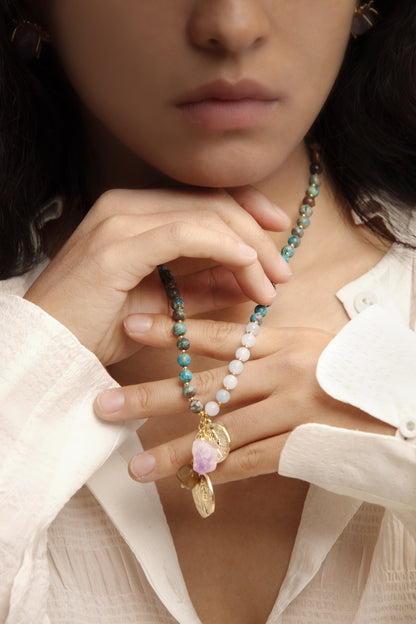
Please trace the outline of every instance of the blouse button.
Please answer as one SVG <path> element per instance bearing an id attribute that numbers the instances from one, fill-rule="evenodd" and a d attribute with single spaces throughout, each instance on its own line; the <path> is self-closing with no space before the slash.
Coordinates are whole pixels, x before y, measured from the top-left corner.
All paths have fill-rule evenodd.
<path id="1" fill-rule="evenodd" d="M 399 426 L 399 430 L 403 437 L 411 439 L 416 437 L 416 418 L 415 418 L 410 417 L 405 420 L 401 422 Z"/>
<path id="2" fill-rule="evenodd" d="M 361 291 L 355 296 L 354 301 L 354 306 L 355 310 L 359 313 L 371 306 L 377 303 L 377 297 L 375 293 L 370 291 Z"/>

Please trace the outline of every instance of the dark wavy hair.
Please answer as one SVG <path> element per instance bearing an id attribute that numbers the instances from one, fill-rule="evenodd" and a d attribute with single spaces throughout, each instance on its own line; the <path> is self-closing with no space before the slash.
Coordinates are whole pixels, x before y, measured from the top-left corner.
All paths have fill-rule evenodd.
<path id="1" fill-rule="evenodd" d="M 325 105 L 312 129 L 312 133 L 322 146 L 325 169 L 346 205 L 357 213 L 372 230 L 389 240 L 413 247 L 416 241 L 406 229 L 407 217 L 414 207 L 416 195 L 416 0 L 377 0 L 376 5 L 380 15 L 374 28 L 359 39 L 350 41 L 340 73 Z M 84 177 L 85 145 L 79 102 L 59 64 L 52 46 L 46 46 L 39 61 L 26 62 L 20 57 L 10 39 L 14 21 L 26 17 L 18 3 L 11 0 L 0 0 L 0 279 L 23 273 L 36 264 L 42 255 L 41 225 L 37 219 L 40 209 L 53 197 L 59 195 L 65 198 L 65 212 L 77 206 L 84 214 L 94 198 L 88 198 L 87 183 Z"/>

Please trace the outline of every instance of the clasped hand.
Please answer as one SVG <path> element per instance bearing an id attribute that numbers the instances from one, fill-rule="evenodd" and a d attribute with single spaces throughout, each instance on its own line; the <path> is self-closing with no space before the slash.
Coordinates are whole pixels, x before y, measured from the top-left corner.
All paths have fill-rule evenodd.
<path id="1" fill-rule="evenodd" d="M 388 433 L 389 427 L 350 405 L 332 399 L 321 389 L 316 380 L 315 371 L 319 356 L 332 337 L 329 333 L 317 329 L 291 328 L 276 329 L 263 326 L 252 352 L 252 359 L 246 363 L 237 387 L 232 393 L 231 403 L 233 410 L 214 419 L 226 427 L 231 437 L 231 452 L 227 459 L 210 475 L 214 483 L 227 482 L 277 471 L 280 453 L 290 432 L 299 425 L 310 422 L 320 423 L 345 428 Z M 97 398 L 95 405 L 96 414 L 103 418 L 114 421 L 142 418 L 156 419 L 167 412 L 173 418 L 187 409 L 178 378 L 140 384 L 109 391 Z M 180 466 L 191 461 L 191 448 L 195 432 L 170 441 L 133 458 L 129 466 L 131 476 L 143 482 L 159 479 L 174 474 Z M 187 325 L 193 354 L 231 361 L 240 342 L 242 331 L 242 325 L 204 320 L 188 320 Z M 132 338 L 145 344 L 163 348 L 175 345 L 176 340 L 172 332 L 172 319 L 161 314 L 146 317 L 151 326 L 146 332 L 129 331 L 129 318 L 125 323 L 126 330 Z M 228 370 L 226 366 L 194 374 L 193 382 L 198 389 L 198 398 L 205 401 L 213 398 Z M 102 408 L 106 403 L 114 407 L 116 395 L 124 404 L 114 412 L 107 412 Z M 198 419 L 190 413 L 189 418 L 195 418 L 195 430 Z"/>

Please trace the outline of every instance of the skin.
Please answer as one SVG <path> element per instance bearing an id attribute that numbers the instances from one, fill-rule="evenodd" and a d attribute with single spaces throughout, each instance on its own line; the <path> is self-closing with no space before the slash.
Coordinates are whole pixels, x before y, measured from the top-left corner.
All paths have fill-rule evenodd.
<path id="1" fill-rule="evenodd" d="M 89 173 L 97 200 L 79 227 L 25 296 L 68 326 L 86 347 L 93 351 L 125 388 L 100 395 L 95 404 L 96 415 L 111 421 L 148 417 L 139 434 L 147 453 L 129 464 L 132 477 L 142 481 L 156 480 L 192 600 L 204 624 L 260 624 L 266 620 L 285 574 L 308 485 L 276 475 L 280 453 L 291 430 L 306 421 L 387 433 L 391 430 L 358 410 L 332 400 L 321 391 L 315 379 L 316 360 L 331 338 L 349 320 L 334 296 L 339 288 L 373 266 L 385 251 L 344 216 L 342 203 L 326 181 L 322 187 L 317 214 L 294 265 L 297 271 L 292 279 L 278 251 L 287 237 L 288 217 L 274 207 L 277 202 L 293 221 L 308 177 L 308 158 L 303 139 L 323 105 L 341 65 L 350 30 L 355 0 L 315 0 L 312 11 L 307 0 L 157 0 L 139 2 L 112 0 L 53 0 L 46 21 L 65 69 L 82 102 L 91 158 Z M 278 282 L 284 305 L 273 306 L 247 368 L 250 372 L 233 395 L 232 407 L 218 418 L 231 431 L 232 453 L 213 475 L 219 511 L 203 526 L 188 497 L 179 496 L 173 476 L 180 465 L 189 462 L 196 422 L 190 420 L 176 379 L 175 353 L 165 294 L 154 271 L 157 264 L 171 261 L 189 314 L 201 316 L 188 324 L 195 370 L 206 371 L 195 375 L 201 398 L 209 399 L 220 386 L 224 368 L 210 370 L 232 358 L 244 324 L 254 301 L 270 304 L 275 296 L 269 281 Z M 278 100 L 264 120 L 247 128 L 216 131 L 189 122 L 176 107 L 195 88 L 218 79 L 236 82 L 243 78 L 254 79 L 266 86 Z M 137 322 L 147 323 L 147 331 L 137 331 Z M 224 555 L 220 567 L 215 555 L 219 551 Z M 244 572 L 251 569 L 258 571 L 254 579 Z"/>

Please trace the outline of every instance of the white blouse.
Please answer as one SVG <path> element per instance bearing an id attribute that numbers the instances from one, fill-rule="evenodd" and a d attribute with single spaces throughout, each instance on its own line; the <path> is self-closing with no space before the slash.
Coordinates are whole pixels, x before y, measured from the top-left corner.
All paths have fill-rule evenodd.
<path id="1" fill-rule="evenodd" d="M 21 298 L 36 274 L 0 282 L 0 452 L 0 622 L 34 624 L 196 624 L 200 622 L 188 594 L 155 484 L 136 484 L 126 473 L 127 460 L 141 447 L 135 431 L 141 423 L 109 424 L 97 420 L 91 407 L 97 391 L 117 385 L 94 356 L 64 327 L 33 304 Z M 415 624 L 416 615 L 416 336 L 412 330 L 416 319 L 416 262 L 412 253 L 393 247 L 372 270 L 337 293 L 351 320 L 323 352 L 318 365 L 317 380 L 329 395 L 358 407 L 397 428 L 397 437 L 341 429 L 317 424 L 304 424 L 291 432 L 277 467 L 279 474 L 311 482 L 286 577 L 266 624 Z"/>

